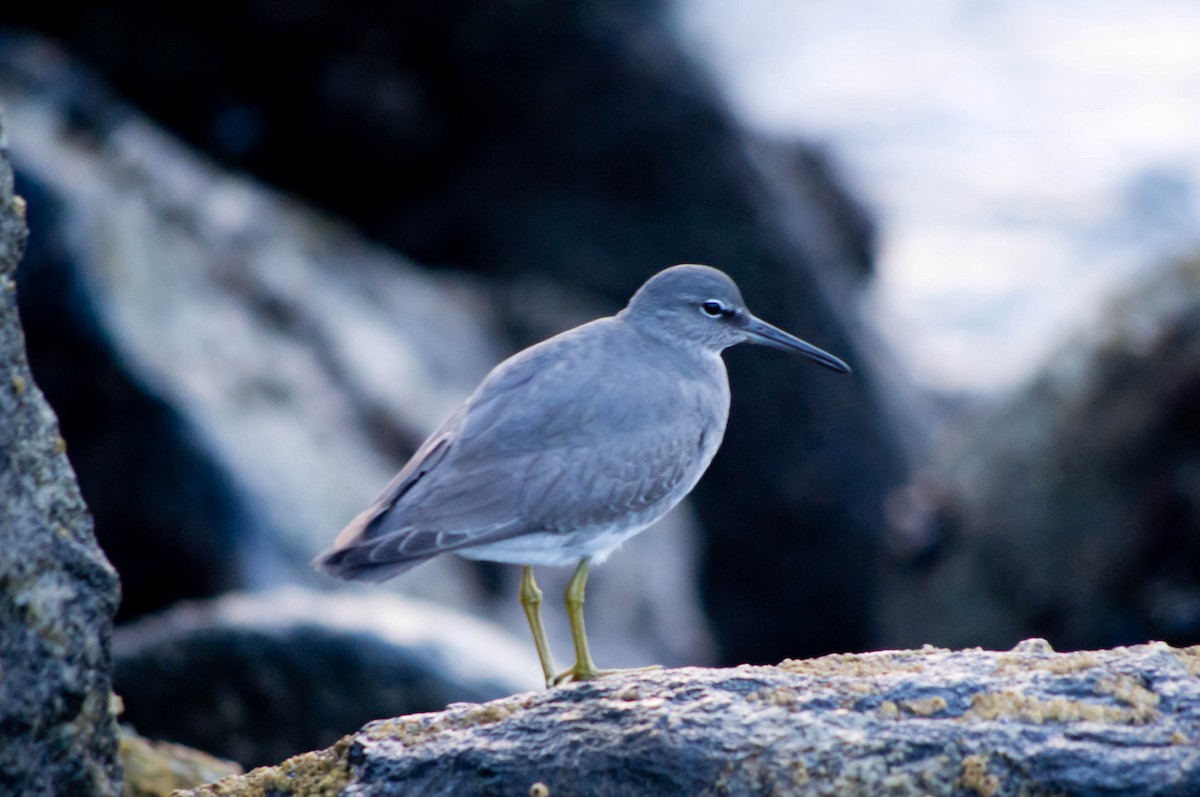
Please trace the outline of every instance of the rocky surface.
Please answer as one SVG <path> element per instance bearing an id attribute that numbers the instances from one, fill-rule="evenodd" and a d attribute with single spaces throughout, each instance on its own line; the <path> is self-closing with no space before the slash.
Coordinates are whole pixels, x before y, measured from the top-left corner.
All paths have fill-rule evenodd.
<path id="1" fill-rule="evenodd" d="M 478 705 L 458 705 L 441 712 L 374 722 L 327 750 L 186 793 L 192 797 L 269 793 L 355 796 L 539 794 L 554 797 L 659 794 L 732 795 L 793 794 L 881 795 L 1189 795 L 1200 791 L 1200 648 L 1174 649 L 1160 642 L 1131 648 L 1058 654 L 1042 640 L 1028 640 L 1010 651 L 922 649 L 785 661 L 777 666 L 635 672 Z"/>
<path id="2" fill-rule="evenodd" d="M 1156 638 L 1182 645 L 1200 642 L 1200 259 L 1194 257 L 1175 264 L 1106 309 L 1104 325 L 1082 332 L 1047 363 L 1043 375 L 1012 397 L 965 419 L 950 433 L 933 466 L 909 491 L 912 506 L 928 513 L 926 528 L 935 528 L 942 537 L 929 561 L 912 561 L 889 577 L 881 610 L 882 643 L 891 646 L 916 638 L 939 644 L 1004 646 L 1036 634 L 1065 649 L 1102 647 Z"/>
<path id="3" fill-rule="evenodd" d="M 742 130 L 701 70 L 681 52 L 668 23 L 669 4 L 655 0 L 542 0 L 500 7 L 490 0 L 420 0 L 353 12 L 331 0 L 284 6 L 260 2 L 207 6 L 202 17 L 175 5 L 97 3 L 67 12 L 59 0 L 15 7 L 10 18 L 50 33 L 98 66 L 120 92 L 199 149 L 322 206 L 421 263 L 490 275 L 496 280 L 492 308 L 513 347 L 581 319 L 533 304 L 535 297 L 567 295 L 588 317 L 617 309 L 649 274 L 676 262 L 708 262 L 732 273 L 759 315 L 842 356 L 857 369 L 853 379 L 837 379 L 780 353 L 731 352 L 733 407 L 725 446 L 696 492 L 708 548 L 701 559 L 702 587 L 723 662 L 763 661 L 865 646 L 871 629 L 875 569 L 861 565 L 877 551 L 886 495 L 907 471 L 898 431 L 909 428 L 889 407 L 906 405 L 906 388 L 885 378 L 859 328 L 854 287 L 870 269 L 871 227 L 816 150 L 790 141 L 767 146 Z M 73 118 L 104 127 L 110 115 L 84 111 Z M 775 611 L 794 618 L 788 625 L 770 622 Z M 271 58 L 263 59 L 261 42 L 272 41 Z"/>
<path id="4" fill-rule="evenodd" d="M 79 492 L 54 415 L 35 383 L 26 362 L 25 343 L 17 311 L 15 274 L 26 240 L 24 200 L 14 195 L 5 120 L 0 117 L 0 537 L 0 792 L 17 795 L 33 794 L 114 795 L 120 790 L 116 726 L 110 707 L 110 638 L 119 590 L 116 574 L 96 545 L 90 516 Z"/>
<path id="5" fill-rule="evenodd" d="M 288 756 L 327 745 L 371 719 L 441 709 L 450 702 L 487 700 L 533 688 L 540 683 L 540 668 L 531 642 L 511 637 L 487 624 L 444 608 L 387 593 L 319 593 L 290 588 L 263 594 L 237 594 L 210 601 L 181 604 L 170 611 L 121 627 L 114 641 L 114 687 L 125 703 L 123 718 L 147 736 L 172 740 L 253 766 L 277 762 Z"/>

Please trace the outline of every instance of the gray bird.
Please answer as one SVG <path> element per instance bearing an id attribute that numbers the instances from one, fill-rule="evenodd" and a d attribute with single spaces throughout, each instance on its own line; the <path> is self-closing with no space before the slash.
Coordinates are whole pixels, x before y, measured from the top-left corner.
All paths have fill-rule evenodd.
<path id="1" fill-rule="evenodd" d="M 523 350 L 494 368 L 454 414 L 425 442 L 376 499 L 341 531 L 331 549 L 313 561 L 317 569 L 344 579 L 381 582 L 447 551 L 468 558 L 521 565 L 520 597 L 548 685 L 603 676 L 593 662 L 586 639 L 582 607 L 590 562 L 602 563 L 623 542 L 660 519 L 693 489 L 721 444 L 731 401 L 722 350 L 745 341 L 795 352 L 835 371 L 850 372 L 845 362 L 751 315 L 731 277 L 705 265 L 678 265 L 649 278 L 619 314 L 592 321 Z M 576 654 L 575 666 L 559 675 L 555 672 L 540 615 L 541 593 L 534 579 L 532 565 L 577 565 L 564 596 Z"/>

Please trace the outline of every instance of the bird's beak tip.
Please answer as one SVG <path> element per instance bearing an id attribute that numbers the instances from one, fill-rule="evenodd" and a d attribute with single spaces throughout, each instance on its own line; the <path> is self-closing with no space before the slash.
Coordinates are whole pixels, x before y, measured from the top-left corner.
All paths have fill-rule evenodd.
<path id="1" fill-rule="evenodd" d="M 827 355 L 829 359 L 821 357 L 810 357 L 815 363 L 836 372 L 841 374 L 852 375 L 854 370 L 844 361 L 832 355 Z"/>
<path id="2" fill-rule="evenodd" d="M 846 374 L 852 373 L 851 367 L 839 358 L 815 346 L 754 317 L 750 317 L 746 325 L 746 330 L 749 342 L 768 346 L 799 354 L 831 370 Z"/>

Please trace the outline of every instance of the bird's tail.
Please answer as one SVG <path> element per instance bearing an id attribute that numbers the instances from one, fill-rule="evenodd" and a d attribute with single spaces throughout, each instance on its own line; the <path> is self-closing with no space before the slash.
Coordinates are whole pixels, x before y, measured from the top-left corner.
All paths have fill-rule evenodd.
<path id="1" fill-rule="evenodd" d="M 346 580 L 380 583 L 400 574 L 427 560 L 430 555 L 398 555 L 394 545 L 388 545 L 395 540 L 393 535 L 379 533 L 378 524 L 386 514 L 386 506 L 377 502 L 354 518 L 338 535 L 330 549 L 317 556 L 311 563 L 314 568 L 329 575 Z M 392 550 L 384 552 L 390 546 Z"/>
<path id="2" fill-rule="evenodd" d="M 396 576 L 424 562 L 428 557 L 415 558 L 401 561 L 371 561 L 369 557 L 369 549 L 375 546 L 368 543 L 363 546 L 335 547 L 317 556 L 310 564 L 319 571 L 335 577 L 347 580 L 380 583 Z"/>

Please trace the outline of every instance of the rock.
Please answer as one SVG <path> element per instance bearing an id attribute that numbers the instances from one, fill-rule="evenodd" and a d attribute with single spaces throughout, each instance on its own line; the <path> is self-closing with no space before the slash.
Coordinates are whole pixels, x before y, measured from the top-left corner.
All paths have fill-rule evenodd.
<path id="1" fill-rule="evenodd" d="M 175 741 L 235 760 L 247 767 L 276 762 L 288 756 L 327 745 L 371 719 L 439 709 L 452 702 L 486 700 L 533 688 L 540 683 L 540 669 L 532 644 L 472 618 L 435 606 L 375 590 L 365 593 L 319 593 L 289 588 L 266 593 L 237 594 L 206 602 L 187 603 L 120 628 L 115 640 L 114 686 L 125 703 L 124 719 L 148 736 Z"/>
<path id="2" fill-rule="evenodd" d="M 307 563 L 386 484 L 405 458 L 503 355 L 483 285 L 457 274 L 432 275 L 325 218 L 199 160 L 108 94 L 51 44 L 23 39 L 0 41 L 0 92 L 7 98 L 20 145 L 15 154 L 37 230 L 23 280 L 31 354 L 55 403 L 103 544 L 111 554 L 126 586 L 123 621 L 177 601 L 293 581 L 331 585 Z M 711 646 L 695 587 L 695 530 L 681 512 L 596 573 L 591 608 L 597 653 L 624 664 L 703 662 Z M 486 614 L 525 635 L 513 574 L 500 575 L 445 556 L 391 583 L 393 588 Z M 556 646 L 570 650 L 557 610 L 550 617 Z M 544 578 L 549 591 L 570 575 L 566 571 Z"/>
<path id="3" fill-rule="evenodd" d="M 3 542 L 0 546 L 0 790 L 13 795 L 71 794 L 82 797 L 117 794 L 120 789 L 116 726 L 110 707 L 111 629 L 120 591 L 116 574 L 97 546 L 90 517 L 78 489 L 54 415 L 34 381 L 26 361 L 24 337 L 18 316 L 14 276 L 26 239 L 24 200 L 14 195 L 5 119 L 0 118 L 0 513 Z"/>
<path id="4" fill-rule="evenodd" d="M 175 790 L 192 788 L 243 772 L 242 768 L 236 764 L 181 745 L 145 739 L 126 727 L 120 729 L 120 757 L 123 774 L 123 797 L 168 797 Z"/>
<path id="5" fill-rule="evenodd" d="M 720 670 L 688 669 L 627 673 L 595 681 L 427 714 L 373 722 L 327 751 L 189 792 L 188 797 L 250 795 L 265 782 L 284 783 L 285 773 L 305 770 L 304 780 L 279 793 L 308 794 L 300 783 L 336 783 L 345 797 L 384 797 L 388 795 L 539 794 L 555 797 L 658 794 L 1019 795 L 1186 795 L 1200 792 L 1200 649 L 1175 649 L 1161 643 L 1103 651 L 1057 654 L 1043 640 L 1028 640 L 1010 651 L 920 649 L 786 661 L 776 667 L 742 667 Z"/>
<path id="6" fill-rule="evenodd" d="M 908 389 L 873 364 L 872 348 L 860 332 L 855 288 L 870 269 L 871 228 L 816 149 L 801 144 L 767 145 L 744 132 L 698 66 L 680 50 L 662 0 L 541 0 L 500 7 L 490 0 L 405 2 L 351 14 L 332 0 L 307 2 L 302 9 L 261 3 L 212 6 L 199 25 L 192 11 L 167 4 L 124 9 L 108 5 L 75 14 L 48 0 L 15 10 L 16 18 L 65 41 L 103 70 L 119 91 L 200 149 L 320 204 L 417 260 L 512 280 L 550 282 L 606 313 L 618 308 L 650 273 L 676 262 L 706 262 L 731 272 L 758 314 L 846 358 L 857 370 L 854 378 L 841 380 L 781 354 L 731 352 L 733 402 L 726 445 L 695 493 L 706 536 L 701 586 L 723 662 L 760 661 L 865 647 L 873 626 L 875 567 L 886 496 L 907 474 L 905 435 L 915 434 L 902 414 Z M 526 294 L 498 289 L 494 312 L 518 333 L 532 307 Z M 261 56 L 262 41 L 273 42 L 269 64 Z M 769 620 L 775 612 L 792 618 L 786 625 Z"/>
<path id="7" fill-rule="evenodd" d="M 1200 642 L 1200 373 L 1200 259 L 1193 258 L 1166 269 L 1102 313 L 1105 322 L 1085 331 L 1055 355 L 1037 380 L 1002 404 L 967 415 L 938 452 L 936 464 L 908 492 L 941 538 L 939 555 L 895 570 L 887 579 L 880 626 L 883 646 L 923 642 L 1004 646 L 1027 635 L 1036 634 L 1067 650 L 1162 639 L 1180 646 Z"/>
<path id="8" fill-rule="evenodd" d="M 240 777 L 227 779 L 192 790 L 176 792 L 172 797 L 186 797 L 190 794 L 199 797 L 259 797 L 266 795 L 273 797 L 340 797 L 351 776 L 346 759 L 352 737 L 346 736 L 329 748 L 292 757 L 277 766 L 257 768 Z"/>

